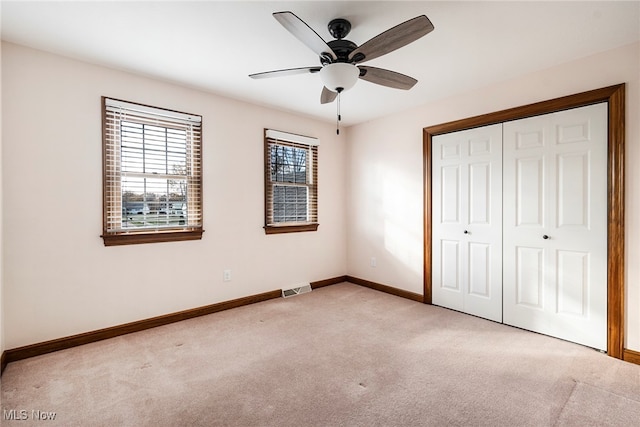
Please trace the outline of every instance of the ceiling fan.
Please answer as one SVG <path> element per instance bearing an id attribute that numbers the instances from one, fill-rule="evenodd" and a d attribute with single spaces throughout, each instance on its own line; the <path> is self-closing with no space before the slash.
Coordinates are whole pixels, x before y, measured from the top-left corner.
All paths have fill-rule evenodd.
<path id="1" fill-rule="evenodd" d="M 321 104 L 333 102 L 340 93 L 354 86 L 358 78 L 387 87 L 408 90 L 418 82 L 414 78 L 392 71 L 360 64 L 391 52 L 408 44 L 431 32 L 435 27 L 424 14 L 402 23 L 376 36 L 359 46 L 345 38 L 351 30 L 351 24 L 348 20 L 340 18 L 331 20 L 328 25 L 329 32 L 335 39 L 327 43 L 307 24 L 293 13 L 286 11 L 273 13 L 274 18 L 297 38 L 319 55 L 321 66 L 312 66 L 263 72 L 249 75 L 254 79 L 258 79 L 309 73 L 318 73 L 324 85 L 321 95 Z"/>

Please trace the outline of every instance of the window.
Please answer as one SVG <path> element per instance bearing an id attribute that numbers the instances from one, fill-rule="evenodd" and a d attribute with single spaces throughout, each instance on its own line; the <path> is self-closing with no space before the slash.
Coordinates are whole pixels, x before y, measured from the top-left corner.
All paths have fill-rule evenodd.
<path id="1" fill-rule="evenodd" d="M 265 138 L 265 232 L 269 234 L 308 231 L 315 231 L 318 227 L 317 202 L 317 173 L 318 139 L 266 129 Z"/>
<path id="2" fill-rule="evenodd" d="M 202 233 L 202 218 L 201 117 L 117 100 L 103 97 L 103 194 L 104 200 L 103 239 L 106 246 L 129 244 L 201 239 Z"/>

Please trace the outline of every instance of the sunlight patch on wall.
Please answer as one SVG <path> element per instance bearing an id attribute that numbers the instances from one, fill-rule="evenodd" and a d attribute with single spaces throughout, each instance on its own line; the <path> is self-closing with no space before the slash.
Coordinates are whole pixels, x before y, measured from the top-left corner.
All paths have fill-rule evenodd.
<path id="1" fill-rule="evenodd" d="M 384 247 L 399 261 L 414 273 L 422 275 L 423 266 L 423 252 L 422 243 L 423 239 L 422 226 L 422 216 L 423 210 L 422 199 L 415 196 L 423 193 L 399 171 L 388 170 L 384 173 L 382 198 L 384 221 Z"/>

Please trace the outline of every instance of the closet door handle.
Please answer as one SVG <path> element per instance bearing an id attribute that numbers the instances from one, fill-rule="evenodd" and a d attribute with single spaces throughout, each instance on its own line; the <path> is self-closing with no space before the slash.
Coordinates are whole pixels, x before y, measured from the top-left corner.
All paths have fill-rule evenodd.
<path id="1" fill-rule="evenodd" d="M 464 230 L 464 234 L 469 234 L 469 231 L 468 230 Z"/>
<path id="2" fill-rule="evenodd" d="M 546 240 L 547 239 L 549 239 L 549 236 L 545 234 L 545 235 L 542 236 L 542 238 Z"/>

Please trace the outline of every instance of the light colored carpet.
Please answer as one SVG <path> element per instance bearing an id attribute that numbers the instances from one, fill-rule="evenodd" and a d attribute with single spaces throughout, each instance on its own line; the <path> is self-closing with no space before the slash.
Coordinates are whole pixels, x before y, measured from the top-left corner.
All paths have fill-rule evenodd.
<path id="1" fill-rule="evenodd" d="M 640 402 L 624 397 L 584 383 L 577 383 L 559 418 L 557 425 L 596 426 L 632 426 L 640 424 Z M 606 413 L 606 418 L 602 416 Z"/>
<path id="2" fill-rule="evenodd" d="M 9 364 L 2 378 L 2 410 L 36 410 L 56 412 L 56 418 L 45 425 L 81 426 L 469 426 L 629 425 L 627 420 L 637 420 L 640 397 L 640 367 L 603 355 L 589 348 L 345 283 L 328 287 L 288 299 L 278 299 L 223 312 Z M 2 425 L 44 425 L 31 419 L 24 421 L 3 421 Z"/>

